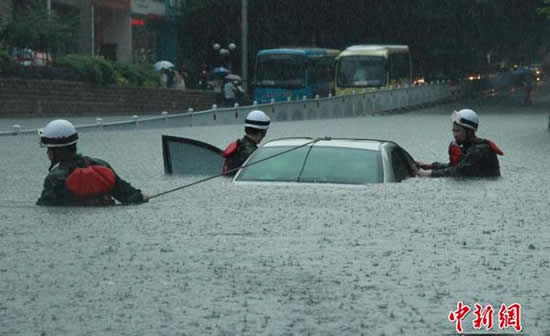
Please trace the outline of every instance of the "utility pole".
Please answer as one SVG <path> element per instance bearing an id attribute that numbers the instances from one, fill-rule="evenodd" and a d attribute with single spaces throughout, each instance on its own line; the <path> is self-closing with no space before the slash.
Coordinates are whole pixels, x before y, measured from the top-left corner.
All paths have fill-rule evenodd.
<path id="1" fill-rule="evenodd" d="M 90 4 L 90 2 L 86 0 L 79 0 L 80 16 L 80 22 L 79 53 L 90 56 L 94 55 L 94 39 L 95 41 L 94 32 L 94 6 Z"/>
<path id="2" fill-rule="evenodd" d="M 243 85 L 244 90 L 247 91 L 248 89 L 248 0 L 242 0 L 241 5 L 241 49 L 242 47 L 241 56 L 241 65 Z"/>

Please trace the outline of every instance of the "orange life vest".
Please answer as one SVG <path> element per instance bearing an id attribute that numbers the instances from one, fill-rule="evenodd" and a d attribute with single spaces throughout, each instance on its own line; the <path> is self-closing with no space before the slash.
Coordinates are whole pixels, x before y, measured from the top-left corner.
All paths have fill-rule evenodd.
<path id="1" fill-rule="evenodd" d="M 450 163 L 452 166 L 456 166 L 460 161 L 462 158 L 462 154 L 463 156 L 462 148 L 455 142 L 457 141 L 452 141 L 449 146 L 449 151 Z M 486 140 L 488 144 L 492 151 L 496 153 L 498 155 L 504 155 L 503 151 L 492 141 L 490 140 Z"/>
<path id="2" fill-rule="evenodd" d="M 449 146 L 449 155 L 450 159 L 449 159 L 451 166 L 456 166 L 460 161 L 462 157 L 462 148 L 455 142 L 457 141 L 452 141 Z"/>
<path id="3" fill-rule="evenodd" d="M 240 139 L 238 139 L 229 144 L 226 148 L 222 153 L 222 155 L 225 159 L 224 164 L 222 170 L 224 173 L 232 169 L 236 168 L 237 167 L 232 167 L 231 162 L 231 157 L 238 152 L 238 150 L 240 143 Z"/>
<path id="4" fill-rule="evenodd" d="M 94 200 L 89 203 L 98 205 L 101 204 L 106 205 L 108 199 L 110 204 L 113 200 L 107 194 L 114 188 L 116 178 L 115 173 L 109 168 L 90 162 L 89 158 L 84 158 L 87 167 L 76 167 L 67 178 L 65 182 L 65 185 L 68 190 L 79 198 Z"/>
<path id="5" fill-rule="evenodd" d="M 492 141 L 491 140 L 487 140 L 490 148 L 497 154 L 502 156 L 503 155 L 504 155 L 503 151 Z"/>

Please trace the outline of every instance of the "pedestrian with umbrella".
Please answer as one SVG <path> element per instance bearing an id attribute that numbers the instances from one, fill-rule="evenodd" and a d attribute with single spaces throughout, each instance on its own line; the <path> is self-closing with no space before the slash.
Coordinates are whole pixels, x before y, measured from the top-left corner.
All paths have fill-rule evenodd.
<path id="1" fill-rule="evenodd" d="M 217 67 L 212 70 L 212 76 L 215 77 L 219 78 L 223 78 L 227 75 L 231 73 L 232 72 L 228 69 L 224 67 Z"/>
<path id="2" fill-rule="evenodd" d="M 219 105 L 226 105 L 225 96 L 224 94 L 225 76 L 231 72 L 228 69 L 223 67 L 215 67 L 211 72 L 211 81 L 213 89 L 216 95 L 216 103 Z"/>
<path id="3" fill-rule="evenodd" d="M 155 70 L 160 72 L 161 70 L 166 69 L 172 69 L 176 66 L 174 64 L 168 61 L 160 61 L 156 63 L 153 66 Z"/>
<path id="4" fill-rule="evenodd" d="M 237 102 L 240 104 L 245 95 L 245 91 L 242 85 L 242 78 L 239 76 L 235 74 L 229 74 L 225 76 L 226 83 L 231 81 L 232 85 L 232 88 L 230 84 L 229 86 L 233 91 L 235 95 L 235 102 Z M 225 90 L 225 85 L 224 87 L 224 92 Z M 234 101 L 232 105 L 233 106 L 234 105 Z"/>
<path id="5" fill-rule="evenodd" d="M 175 68 L 174 64 L 168 61 L 163 60 L 158 62 L 153 65 L 153 67 L 155 70 L 160 72 L 161 80 L 163 87 L 171 88 L 174 87 L 175 78 L 174 69 Z"/>
<path id="6" fill-rule="evenodd" d="M 237 101 L 237 93 L 238 91 L 236 85 L 235 85 L 233 80 L 229 79 L 229 75 L 224 78 L 223 93 L 223 105 L 227 107 L 233 107 Z"/>

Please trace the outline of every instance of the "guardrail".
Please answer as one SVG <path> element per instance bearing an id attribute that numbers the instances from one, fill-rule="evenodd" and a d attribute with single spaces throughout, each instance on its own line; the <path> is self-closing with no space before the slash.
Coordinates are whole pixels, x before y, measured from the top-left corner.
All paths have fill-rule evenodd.
<path id="1" fill-rule="evenodd" d="M 323 98 L 306 99 L 282 102 L 274 102 L 267 104 L 244 106 L 238 106 L 227 108 L 219 108 L 214 105 L 211 109 L 203 111 L 194 111 L 190 109 L 184 113 L 172 114 L 163 111 L 160 116 L 141 118 L 135 114 L 130 120 L 111 122 L 104 122 L 102 118 L 97 118 L 95 123 L 78 125 L 74 126 L 80 130 L 117 129 L 127 129 L 132 126 L 139 127 L 187 127 L 243 123 L 246 116 L 250 111 L 259 109 L 267 113 L 273 121 L 281 121 L 310 120 L 366 116 L 386 112 L 422 107 L 447 101 L 460 94 L 458 88 L 452 88 L 448 82 L 437 82 L 432 84 L 392 89 L 381 89 L 367 92 L 363 91 L 347 95 Z M 0 135 L 14 135 L 36 133 L 38 129 L 25 129 L 20 125 L 13 125 L 11 130 L 5 131 L 0 131 Z"/>

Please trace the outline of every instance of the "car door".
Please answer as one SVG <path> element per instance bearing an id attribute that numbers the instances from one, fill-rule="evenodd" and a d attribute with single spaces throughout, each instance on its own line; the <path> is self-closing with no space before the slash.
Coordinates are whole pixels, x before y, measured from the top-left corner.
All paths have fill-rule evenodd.
<path id="1" fill-rule="evenodd" d="M 413 175 L 412 165 L 414 164 L 414 161 L 410 155 L 405 150 L 398 146 L 394 146 L 396 147 L 392 147 L 390 155 L 391 155 L 392 167 L 394 175 L 396 182 L 399 182 L 409 177 L 412 177 Z"/>
<path id="2" fill-rule="evenodd" d="M 174 136 L 162 135 L 162 144 L 164 168 L 166 174 L 190 175 L 215 175 L 221 173 L 224 160 L 222 154 L 222 150 L 212 145 L 197 140 Z"/>

